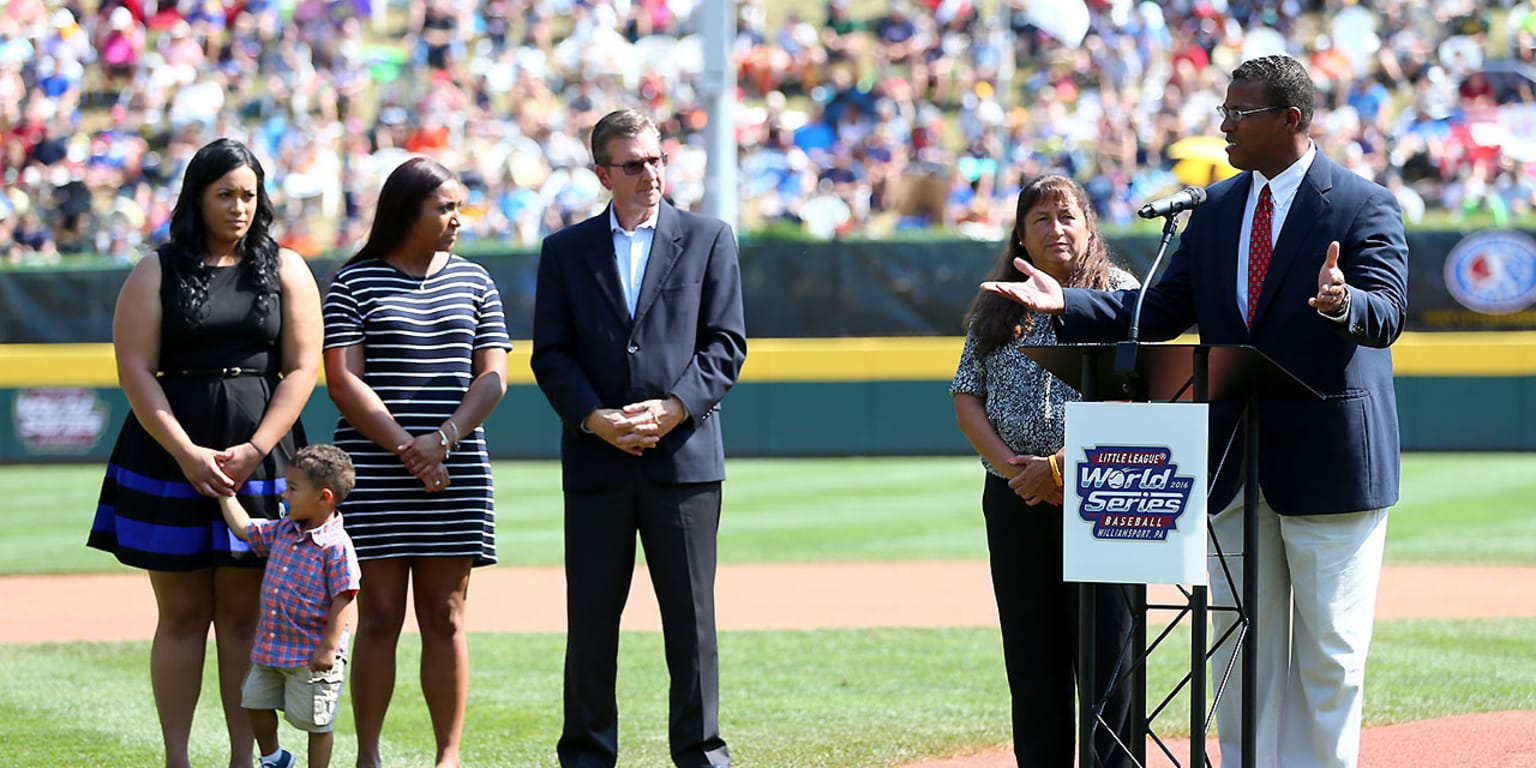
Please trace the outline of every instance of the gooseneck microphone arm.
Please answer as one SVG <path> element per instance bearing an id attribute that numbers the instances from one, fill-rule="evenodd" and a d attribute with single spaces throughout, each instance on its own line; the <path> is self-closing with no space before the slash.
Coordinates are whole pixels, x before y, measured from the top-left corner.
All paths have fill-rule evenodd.
<path id="1" fill-rule="evenodd" d="M 1177 229 L 1176 217 L 1178 210 L 1164 214 L 1164 225 L 1159 247 L 1153 262 L 1141 283 L 1133 309 L 1127 339 L 1117 344 L 1115 359 L 1115 371 L 1119 374 L 1129 374 L 1135 371 L 1137 350 L 1139 342 L 1139 329 L 1142 310 L 1146 295 L 1154 277 L 1165 255 L 1172 238 Z M 1199 199 L 1204 200 L 1203 189 Z"/>

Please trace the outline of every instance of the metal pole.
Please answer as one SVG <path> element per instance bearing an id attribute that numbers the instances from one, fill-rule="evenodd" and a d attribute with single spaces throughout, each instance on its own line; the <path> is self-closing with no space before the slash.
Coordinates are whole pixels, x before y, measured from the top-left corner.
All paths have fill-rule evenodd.
<path id="1" fill-rule="evenodd" d="M 1078 589 L 1079 598 L 1077 669 L 1079 752 L 1078 767 L 1091 768 L 1099 764 L 1094 758 L 1094 736 L 1097 724 L 1097 709 L 1095 705 L 1098 697 L 1095 651 L 1096 645 L 1095 585 L 1091 583 L 1080 583 Z M 1098 368 L 1098 351 L 1086 351 L 1082 357 L 1081 395 L 1085 401 L 1096 401 L 1099 395 Z"/>
<path id="2" fill-rule="evenodd" d="M 705 0 L 702 11 L 702 31 L 704 42 L 704 70 L 697 86 L 706 104 L 707 124 L 705 131 L 707 159 L 702 212 L 725 221 L 734 230 L 738 230 L 739 191 L 738 176 L 738 154 L 734 134 L 736 77 L 729 60 L 730 49 L 736 34 L 736 0 Z"/>
<path id="3" fill-rule="evenodd" d="M 1191 675 L 1189 712 L 1190 728 L 1190 768 L 1203 768 L 1206 764 L 1205 744 L 1206 716 L 1206 655 L 1208 615 L 1207 586 L 1194 586 L 1190 601 L 1191 630 L 1190 651 Z M 1204 346 L 1195 347 L 1193 355 L 1193 402 L 1209 403 L 1209 348 Z"/>
<path id="4" fill-rule="evenodd" d="M 1147 599 L 1147 588 L 1145 584 L 1125 585 L 1124 590 L 1129 596 L 1133 625 L 1131 653 L 1126 654 L 1123 661 L 1130 664 L 1129 676 L 1130 694 L 1130 714 L 1131 722 L 1130 743 L 1126 745 L 1136 765 L 1146 765 L 1146 745 L 1150 722 L 1147 717 L 1146 694 L 1148 616 Z"/>
<path id="5" fill-rule="evenodd" d="M 1243 584 L 1243 605 L 1240 614 L 1246 622 L 1241 638 L 1240 649 L 1243 659 L 1242 667 L 1241 726 L 1241 764 L 1246 767 L 1255 765 L 1256 745 L 1256 682 L 1257 660 L 1255 651 L 1260 624 L 1257 620 L 1258 572 L 1258 528 L 1256 519 L 1261 496 L 1258 472 L 1259 460 L 1259 402 L 1257 397 L 1249 396 L 1245 419 L 1245 459 L 1247 471 L 1244 483 Z"/>

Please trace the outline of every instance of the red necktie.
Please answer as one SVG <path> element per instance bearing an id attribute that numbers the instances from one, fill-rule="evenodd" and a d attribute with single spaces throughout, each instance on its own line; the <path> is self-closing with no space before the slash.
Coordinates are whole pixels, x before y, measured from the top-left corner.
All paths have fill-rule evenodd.
<path id="1" fill-rule="evenodd" d="M 1258 303 L 1266 273 L 1270 263 L 1273 250 L 1271 232 L 1273 213 L 1273 203 L 1270 187 L 1267 183 L 1262 189 L 1254 213 L 1250 234 L 1248 269 L 1247 322 L 1251 325 Z"/>

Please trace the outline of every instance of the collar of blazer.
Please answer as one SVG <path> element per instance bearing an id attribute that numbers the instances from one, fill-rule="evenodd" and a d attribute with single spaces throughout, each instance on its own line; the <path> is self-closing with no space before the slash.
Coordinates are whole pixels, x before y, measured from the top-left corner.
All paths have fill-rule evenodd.
<path id="1" fill-rule="evenodd" d="M 660 288 L 682 250 L 682 230 L 679 212 L 664 200 L 659 205 L 655 234 L 643 276 L 634 319 L 630 319 L 620 280 L 609 222 L 609 208 L 584 222 L 583 245 L 581 249 L 586 259 L 587 272 L 594 276 L 599 292 L 620 324 L 628 327 L 641 321 L 658 296 Z"/>

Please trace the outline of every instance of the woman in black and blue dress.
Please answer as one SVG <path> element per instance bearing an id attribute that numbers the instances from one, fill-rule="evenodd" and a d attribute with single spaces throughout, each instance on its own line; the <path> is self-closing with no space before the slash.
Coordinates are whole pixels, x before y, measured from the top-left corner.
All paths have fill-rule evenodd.
<path id="1" fill-rule="evenodd" d="M 421 682 L 436 740 L 438 766 L 457 766 L 468 684 L 465 602 L 471 567 L 495 563 L 492 481 L 481 425 L 505 393 L 509 341 L 498 291 L 484 268 L 452 254 L 464 192 L 450 171 L 431 160 L 417 156 L 392 172 L 381 190 L 371 231 L 362 249 L 337 272 L 324 302 L 327 389 L 341 414 L 334 441 L 353 457 L 358 483 L 341 507 L 345 526 L 355 544 L 364 577 L 351 688 L 360 767 L 378 765 L 380 734 L 395 680 L 395 653 L 411 586 L 422 644 Z"/>
<path id="2" fill-rule="evenodd" d="M 119 295 L 114 321 L 114 346 L 119 378 L 132 410 L 112 451 L 88 545 L 111 552 L 124 564 L 147 570 L 159 611 L 151 653 L 151 681 L 169 767 L 187 766 L 189 736 L 200 687 L 209 624 L 215 632 L 222 703 L 230 740 L 230 765 L 250 768 L 253 740 L 249 718 L 240 706 L 240 692 L 255 634 L 263 560 L 243 555 L 246 547 L 226 529 L 215 496 L 237 494 L 253 517 L 278 518 L 287 462 L 304 440 L 298 417 L 317 380 L 322 337 L 319 295 L 309 269 L 296 253 L 278 248 L 271 231 L 275 211 L 265 191 L 263 167 L 243 144 L 222 138 L 201 148 L 190 161 L 170 224 L 171 240 L 135 266 Z"/>
<path id="3" fill-rule="evenodd" d="M 950 389 L 960 429 L 980 456 L 987 471 L 982 499 L 995 595 L 998 606 L 1006 672 L 1012 699 L 1015 755 L 1020 768 L 1071 768 L 1074 763 L 1075 682 L 1077 619 L 1076 585 L 1062 580 L 1064 404 L 1082 399 L 1078 393 L 1018 350 L 1019 346 L 1057 344 L 1051 318 L 1033 315 L 1002 296 L 980 291 L 968 312 L 965 345 Z M 1012 260 L 1020 257 L 1057 278 L 1064 286 L 1113 290 L 1137 286 L 1136 278 L 1112 265 L 1087 196 L 1079 184 L 1063 176 L 1043 176 L 1027 183 L 1019 194 L 1013 231 L 988 280 L 1023 280 Z M 1103 595 L 1097 600 L 1097 670 L 1101 678 L 1123 662 L 1132 620 L 1124 600 Z M 1103 718 L 1111 727 L 1098 730 L 1095 748 L 1104 766 L 1130 766 L 1129 755 L 1115 746 L 1114 737 L 1128 744 L 1133 732 L 1129 686 L 1120 686 L 1105 707 Z M 1091 690 L 1103 690 L 1104 679 L 1099 679 Z"/>

